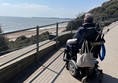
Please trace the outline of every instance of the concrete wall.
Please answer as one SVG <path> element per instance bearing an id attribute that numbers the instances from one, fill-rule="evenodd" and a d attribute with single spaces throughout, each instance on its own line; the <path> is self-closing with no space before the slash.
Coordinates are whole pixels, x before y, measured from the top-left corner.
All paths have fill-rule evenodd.
<path id="1" fill-rule="evenodd" d="M 51 41 L 51 42 L 39 48 L 39 54 L 37 57 L 36 50 L 32 51 L 32 52 L 22 56 L 23 57 L 21 57 L 17 59 L 13 61 L 15 62 L 11 62 L 4 65 L 0 66 L 0 83 L 9 82 L 10 79 L 18 75 L 18 74 L 29 66 L 30 66 L 35 63 L 37 63 L 37 62 L 40 58 L 45 56 L 48 55 L 49 52 L 54 50 L 55 49 L 57 45 L 56 46 L 56 41 Z M 58 46 L 61 46 L 66 43 L 67 39 L 71 38 L 72 35 L 68 32 L 66 32 L 64 33 L 59 35 L 58 40 Z M 17 52 L 19 51 L 18 49 Z"/>

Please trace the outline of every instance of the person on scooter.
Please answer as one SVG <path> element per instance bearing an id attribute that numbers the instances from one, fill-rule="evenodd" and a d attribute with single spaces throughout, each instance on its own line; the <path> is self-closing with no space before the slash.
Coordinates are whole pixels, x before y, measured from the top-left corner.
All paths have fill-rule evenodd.
<path id="1" fill-rule="evenodd" d="M 80 26 L 77 31 L 73 37 L 73 39 L 69 39 L 66 44 L 67 45 L 67 49 L 65 50 L 66 56 L 67 57 L 63 60 L 65 61 L 69 59 L 70 57 L 74 56 L 76 57 L 77 52 L 79 52 L 79 48 L 80 50 L 85 39 L 86 40 L 89 42 L 94 42 L 104 40 L 100 38 L 102 37 L 101 36 L 99 32 L 101 31 L 99 25 L 95 23 L 93 23 L 93 19 L 94 19 L 92 14 L 88 13 L 86 13 L 84 18 L 84 22 L 81 28 Z M 98 54 L 100 50 L 100 46 L 98 45 L 99 46 L 94 46 L 94 49 L 91 51 L 95 54 L 93 54 L 94 58 L 98 58 Z M 67 51 L 71 51 L 72 55 L 73 56 L 71 56 L 67 53 L 70 53 Z M 89 49 L 91 47 L 89 44 Z M 97 41 L 96 39 L 97 37 Z"/>

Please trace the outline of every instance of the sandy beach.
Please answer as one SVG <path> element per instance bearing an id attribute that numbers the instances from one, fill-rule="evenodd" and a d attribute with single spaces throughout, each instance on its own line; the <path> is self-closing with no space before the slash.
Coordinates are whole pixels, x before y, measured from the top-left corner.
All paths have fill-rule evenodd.
<path id="1" fill-rule="evenodd" d="M 22 36 L 23 36 L 23 35 L 27 37 L 31 37 L 32 35 L 36 35 L 36 29 L 32 30 L 29 30 L 15 33 L 13 33 L 5 35 L 5 37 L 9 39 L 11 41 L 15 41 L 17 37 Z M 39 34 L 40 34 L 47 31 L 51 34 L 56 34 L 56 30 L 55 26 L 49 26 L 51 27 L 39 28 Z M 64 24 L 60 26 L 59 25 L 58 32 L 59 33 L 63 32 L 66 28 L 65 28 L 67 24 Z"/>

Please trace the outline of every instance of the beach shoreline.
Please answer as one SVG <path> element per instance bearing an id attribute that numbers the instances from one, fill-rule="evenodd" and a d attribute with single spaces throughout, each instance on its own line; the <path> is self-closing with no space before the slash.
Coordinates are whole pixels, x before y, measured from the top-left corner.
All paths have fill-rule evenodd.
<path id="1" fill-rule="evenodd" d="M 23 36 L 30 37 L 34 35 L 36 35 L 36 29 L 32 30 L 30 30 L 19 32 L 8 34 L 4 36 L 10 40 L 8 41 L 15 41 L 18 37 Z M 51 34 L 56 34 L 56 28 L 54 27 L 48 27 L 44 28 L 39 28 L 39 35 L 47 31 Z M 65 26 L 60 26 L 58 29 L 58 33 L 60 33 L 66 30 Z"/>

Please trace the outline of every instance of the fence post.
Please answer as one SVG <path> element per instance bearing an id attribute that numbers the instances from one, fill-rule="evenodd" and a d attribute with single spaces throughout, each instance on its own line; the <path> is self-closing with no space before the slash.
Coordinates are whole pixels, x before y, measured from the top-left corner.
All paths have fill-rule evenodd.
<path id="1" fill-rule="evenodd" d="M 37 26 L 36 29 L 36 46 L 37 58 L 36 59 L 38 64 L 39 62 L 39 26 Z"/>
<path id="2" fill-rule="evenodd" d="M 58 46 L 58 21 L 56 24 L 56 38 L 57 36 L 56 41 L 56 49 Z"/>
<path id="3" fill-rule="evenodd" d="M 71 37 L 72 35 L 72 30 L 73 24 L 71 24 Z"/>

